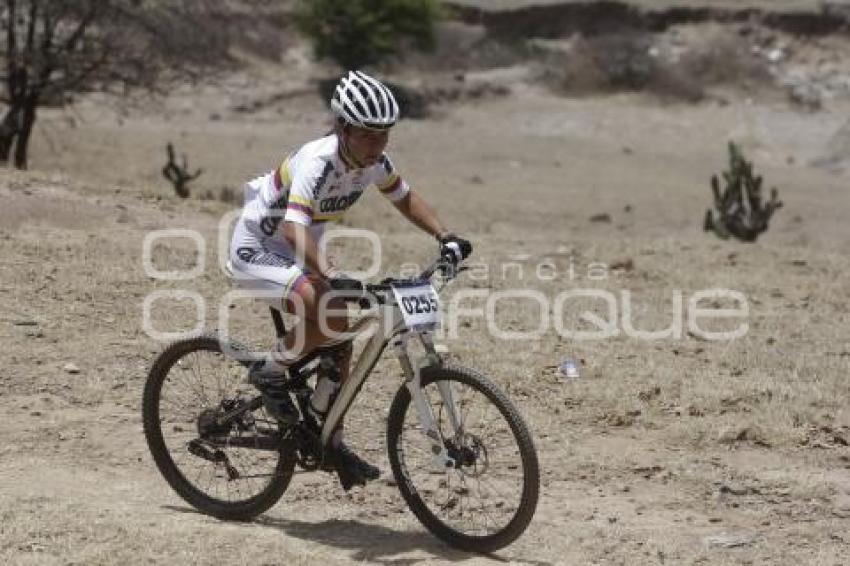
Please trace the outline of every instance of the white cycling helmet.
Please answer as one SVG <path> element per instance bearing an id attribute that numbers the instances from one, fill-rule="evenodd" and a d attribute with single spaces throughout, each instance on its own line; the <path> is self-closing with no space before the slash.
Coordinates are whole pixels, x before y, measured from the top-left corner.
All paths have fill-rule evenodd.
<path id="1" fill-rule="evenodd" d="M 335 115 L 350 124 L 368 129 L 385 130 L 391 128 L 399 118 L 399 107 L 390 89 L 377 80 L 359 71 L 350 71 L 347 76 L 342 78 L 336 88 L 331 101 L 331 108 Z"/>

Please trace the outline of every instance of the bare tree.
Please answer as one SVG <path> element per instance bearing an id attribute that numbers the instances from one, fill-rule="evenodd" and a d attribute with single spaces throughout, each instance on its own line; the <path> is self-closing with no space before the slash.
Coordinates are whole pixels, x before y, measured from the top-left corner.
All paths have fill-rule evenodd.
<path id="1" fill-rule="evenodd" d="M 0 123 L 0 162 L 8 163 L 13 153 L 15 167 L 27 168 L 29 142 L 39 106 L 49 99 L 63 98 L 69 93 L 109 89 L 117 85 L 154 87 L 169 72 L 186 72 L 203 68 L 203 64 L 226 59 L 226 42 L 207 16 L 213 13 L 213 0 L 0 0 L 5 3 L 0 10 L 0 77 L 6 88 L 0 99 L 7 107 Z"/>

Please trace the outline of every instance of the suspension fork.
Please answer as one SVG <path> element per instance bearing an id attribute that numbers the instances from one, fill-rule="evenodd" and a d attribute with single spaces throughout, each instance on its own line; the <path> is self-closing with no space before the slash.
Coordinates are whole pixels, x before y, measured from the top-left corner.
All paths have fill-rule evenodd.
<path id="1" fill-rule="evenodd" d="M 448 413 L 453 432 L 456 435 L 460 433 L 463 425 L 458 409 L 454 402 L 454 398 L 451 387 L 450 382 L 446 381 L 438 381 L 437 386 L 441 396 L 444 406 Z M 420 333 L 419 338 L 421 343 L 426 352 L 426 357 L 431 365 L 442 365 L 442 360 L 436 352 L 432 337 L 429 333 Z"/>
<path id="2" fill-rule="evenodd" d="M 433 414 L 432 409 L 422 388 L 421 379 L 421 367 L 411 361 L 407 348 L 409 333 L 397 337 L 392 344 L 406 378 L 405 382 L 418 415 L 422 432 L 429 440 L 433 457 L 433 463 L 437 469 L 454 468 L 456 464 L 453 458 L 449 457 L 445 443 Z M 451 391 L 447 384 L 438 383 L 438 387 L 445 406 L 448 411 L 453 426 L 457 432 L 456 424 L 457 420 L 453 403 L 451 397 Z M 430 361 L 440 361 L 435 352 L 432 343 L 423 338 L 423 345 Z M 447 397 L 444 391 L 448 392 L 448 403 Z"/>

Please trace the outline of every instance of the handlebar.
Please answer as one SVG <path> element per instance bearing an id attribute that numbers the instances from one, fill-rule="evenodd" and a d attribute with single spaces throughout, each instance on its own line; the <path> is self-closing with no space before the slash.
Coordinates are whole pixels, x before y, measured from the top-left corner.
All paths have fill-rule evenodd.
<path id="1" fill-rule="evenodd" d="M 457 273 L 458 262 L 451 256 L 447 254 L 444 254 L 434 262 L 420 274 L 419 279 L 430 279 L 431 277 L 438 269 L 446 276 L 450 275 L 449 279 L 453 279 Z"/>
<path id="2" fill-rule="evenodd" d="M 380 283 L 372 284 L 368 283 L 364 285 L 364 292 L 372 297 L 380 304 L 384 304 L 382 294 L 391 291 L 393 284 L 402 282 L 415 281 L 428 281 L 439 269 L 447 279 L 453 279 L 462 268 L 458 269 L 458 264 L 450 255 L 443 255 L 434 261 L 417 276 L 411 279 L 387 278 L 383 279 Z M 345 302 L 359 302 L 361 307 L 366 308 L 370 307 L 370 299 L 362 294 L 353 294 L 342 297 Z"/>
<path id="3" fill-rule="evenodd" d="M 367 284 L 363 286 L 368 292 L 382 291 L 390 291 L 392 283 L 411 281 L 428 281 L 439 270 L 443 275 L 449 279 L 456 277 L 458 270 L 457 262 L 450 255 L 444 255 L 434 261 L 417 276 L 411 279 L 401 279 L 387 278 L 383 280 L 378 284 Z"/>

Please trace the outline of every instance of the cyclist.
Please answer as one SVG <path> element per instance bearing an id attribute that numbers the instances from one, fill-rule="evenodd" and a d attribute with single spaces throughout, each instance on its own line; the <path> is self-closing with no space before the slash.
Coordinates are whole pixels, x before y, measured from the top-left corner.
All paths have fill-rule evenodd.
<path id="1" fill-rule="evenodd" d="M 235 277 L 242 285 L 279 294 L 284 310 L 299 315 L 299 322 L 267 358 L 251 370 L 251 379 L 262 393 L 266 409 L 283 424 L 294 425 L 300 415 L 282 385 L 288 367 L 317 348 L 335 344 L 335 337 L 347 329 L 347 317 L 341 315 L 346 305 L 337 297 L 327 297 L 323 308 L 322 297 L 333 290 L 356 292 L 362 290 L 362 283 L 348 277 L 326 259 L 320 244 L 326 223 L 340 219 L 346 210 L 356 202 L 367 188 L 373 185 L 412 223 L 437 239 L 445 252 L 460 260 L 471 254 L 471 244 L 448 230 L 419 193 L 412 190 L 395 169 L 385 151 L 390 131 L 399 118 L 399 107 L 390 89 L 377 80 L 360 71 L 350 71 L 336 86 L 331 102 L 335 123 L 333 133 L 308 143 L 289 155 L 277 169 L 246 184 L 244 207 L 231 241 L 230 258 Z M 334 461 L 344 488 L 380 477 L 380 470 L 358 456 L 342 442 L 342 425 L 333 435 Z M 309 410 L 320 420 L 326 414 L 338 384 L 326 379 L 318 383 Z M 344 382 L 349 372 L 351 341 L 339 344 L 337 358 L 340 381 Z"/>

